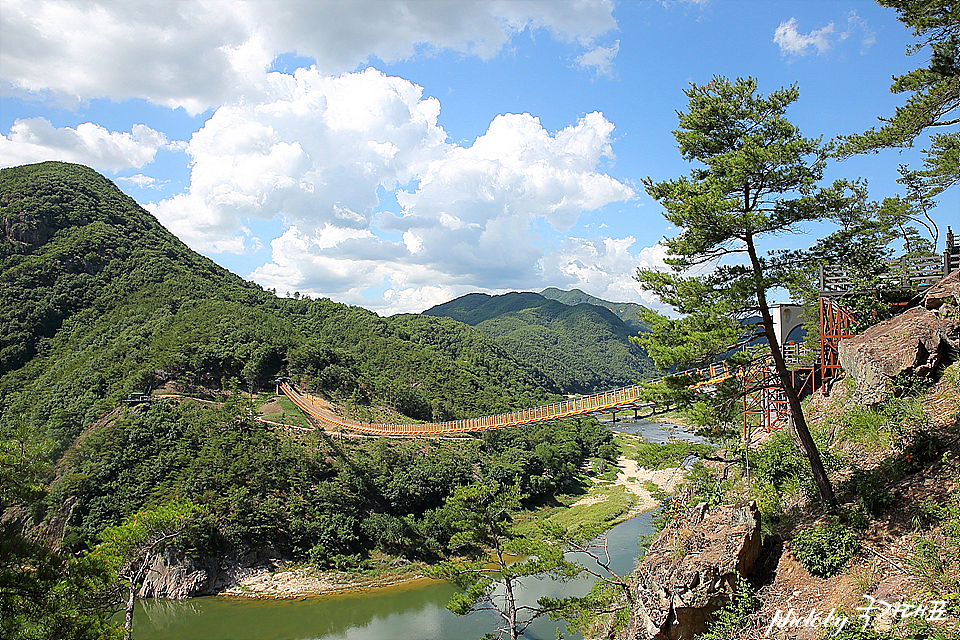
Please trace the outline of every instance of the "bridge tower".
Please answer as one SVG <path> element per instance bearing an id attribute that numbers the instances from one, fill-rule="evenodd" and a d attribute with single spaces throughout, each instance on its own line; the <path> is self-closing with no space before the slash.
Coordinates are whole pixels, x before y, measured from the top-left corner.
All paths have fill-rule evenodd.
<path id="1" fill-rule="evenodd" d="M 773 317 L 774 331 L 776 337 L 779 344 L 784 347 L 792 341 L 799 342 L 796 338 L 797 334 L 796 330 L 802 326 L 804 320 L 801 317 L 804 307 L 800 305 L 790 304 L 771 304 L 770 310 Z"/>

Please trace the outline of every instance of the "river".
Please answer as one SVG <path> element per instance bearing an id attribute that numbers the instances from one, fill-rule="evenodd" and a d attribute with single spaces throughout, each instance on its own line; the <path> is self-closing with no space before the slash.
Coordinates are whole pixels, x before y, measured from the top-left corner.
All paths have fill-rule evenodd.
<path id="1" fill-rule="evenodd" d="M 444 606 L 456 589 L 448 583 L 432 580 L 419 580 L 389 587 L 350 593 L 282 600 L 263 600 L 213 596 L 180 601 L 150 600 L 138 602 L 133 636 L 138 640 L 474 640 L 495 629 L 496 620 L 489 611 L 458 617 L 446 610 Z M 621 575 L 631 572 L 638 552 L 639 536 L 651 532 L 651 513 L 644 513 L 613 528 L 606 535 L 614 571 Z M 528 579 L 523 586 L 521 600 L 531 604 L 544 594 L 554 597 L 585 594 L 593 582 L 591 578 L 568 582 Z M 677 428 L 641 420 L 629 420 L 607 425 L 618 431 L 641 434 L 651 442 L 664 442 L 671 439 L 696 440 L 692 435 Z M 567 640 L 581 640 L 581 635 L 567 631 L 563 622 L 544 618 L 534 623 L 523 636 L 531 640 L 555 640 L 558 627 Z"/>

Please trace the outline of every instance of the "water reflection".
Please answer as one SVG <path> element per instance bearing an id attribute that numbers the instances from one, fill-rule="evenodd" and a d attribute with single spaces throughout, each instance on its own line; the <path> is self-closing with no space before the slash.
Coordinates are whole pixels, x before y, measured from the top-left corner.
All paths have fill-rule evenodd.
<path id="1" fill-rule="evenodd" d="M 475 640 L 495 628 L 497 620 L 491 612 L 481 612 L 462 617 L 453 616 L 444 606 L 456 589 L 446 582 L 424 580 L 371 591 L 288 600 L 258 600 L 242 598 L 208 597 L 182 601 L 154 600 L 141 602 L 135 618 L 135 637 L 139 640 Z M 607 531 L 607 543 L 614 571 L 621 575 L 631 573 L 638 551 L 638 535 L 651 532 L 651 513 L 645 513 Z M 563 582 L 529 579 L 522 590 L 521 601 L 533 604 L 542 595 L 556 597 L 586 594 L 592 583 L 591 579 Z M 665 442 L 673 439 L 698 440 L 678 427 L 638 420 L 607 425 L 618 431 L 637 433 L 652 442 Z M 529 640 L 554 640 L 558 627 L 568 640 L 581 640 L 581 635 L 566 631 L 565 624 L 544 618 L 530 626 L 525 636 Z"/>
<path id="2" fill-rule="evenodd" d="M 135 618 L 135 637 L 139 640 L 473 640 L 496 627 L 496 619 L 488 611 L 457 618 L 444 608 L 455 588 L 444 582 L 422 581 L 373 591 L 290 600 L 258 600 L 239 598 L 211 597 L 180 601 L 156 600 L 144 601 Z M 650 531 L 651 514 L 647 513 L 621 524 L 607 533 L 607 543 L 614 570 L 622 574 L 631 572 L 637 553 L 639 535 Z M 531 579 L 526 582 L 520 597 L 523 602 L 534 603 L 542 594 L 554 597 L 585 594 L 592 580 L 584 579 L 566 583 Z M 525 636 L 531 640 L 554 640 L 558 627 L 568 640 L 579 640 L 580 636 L 567 631 L 563 623 L 542 619 L 533 624 Z"/>

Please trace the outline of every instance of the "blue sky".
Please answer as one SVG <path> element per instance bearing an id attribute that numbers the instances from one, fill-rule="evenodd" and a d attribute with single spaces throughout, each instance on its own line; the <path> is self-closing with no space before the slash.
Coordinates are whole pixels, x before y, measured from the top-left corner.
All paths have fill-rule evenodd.
<path id="1" fill-rule="evenodd" d="M 690 82 L 705 83 L 714 75 L 756 77 L 764 93 L 797 82 L 801 95 L 788 114 L 806 136 L 831 137 L 866 130 L 904 100 L 889 93 L 890 77 L 926 63 L 925 55 L 905 56 L 912 37 L 893 12 L 867 0 L 733 0 L 610 2 L 499 1 L 173 2 L 5 0 L 0 15 L 0 166 L 52 159 L 80 162 L 103 172 L 194 249 L 265 287 L 362 305 L 383 314 L 419 311 L 466 293 L 577 287 L 607 300 L 653 302 L 630 277 L 637 267 L 661 264 L 660 238 L 673 235 L 640 180 L 673 178 L 688 173 L 671 134 Z M 875 200 L 898 193 L 897 164 L 919 162 L 918 149 L 859 157 L 829 166 L 828 178 L 867 178 Z M 960 219 L 960 191 L 945 193 L 935 215 L 943 230 Z M 777 241 L 804 246 L 822 228 Z"/>

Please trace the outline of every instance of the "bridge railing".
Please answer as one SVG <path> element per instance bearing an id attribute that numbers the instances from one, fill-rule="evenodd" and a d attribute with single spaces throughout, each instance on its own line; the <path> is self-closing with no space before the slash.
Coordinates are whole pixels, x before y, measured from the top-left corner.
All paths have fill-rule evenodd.
<path id="1" fill-rule="evenodd" d="M 953 234 L 952 229 L 948 226 L 943 253 L 906 257 L 885 262 L 889 271 L 879 277 L 884 286 L 907 292 L 919 292 L 935 284 L 954 271 L 960 270 L 960 249 Z M 821 265 L 820 270 L 820 295 L 827 297 L 843 295 L 853 292 L 857 274 L 847 272 L 844 268 L 833 265 Z"/>
<path id="2" fill-rule="evenodd" d="M 529 424 L 564 418 L 591 415 L 623 409 L 649 407 L 655 403 L 642 400 L 642 385 L 633 385 L 609 391 L 567 399 L 551 404 L 488 416 L 435 423 L 401 424 L 368 423 L 342 417 L 316 408 L 287 381 L 279 382 L 279 387 L 299 408 L 325 425 L 379 435 L 409 435 L 461 433 Z M 726 363 L 716 363 L 684 374 L 697 373 L 701 379 L 697 386 L 716 383 L 737 374 Z M 664 377 L 644 381 L 648 384 L 662 382 Z"/>

